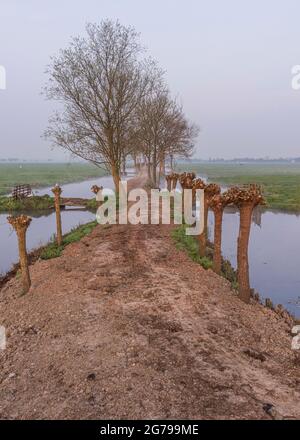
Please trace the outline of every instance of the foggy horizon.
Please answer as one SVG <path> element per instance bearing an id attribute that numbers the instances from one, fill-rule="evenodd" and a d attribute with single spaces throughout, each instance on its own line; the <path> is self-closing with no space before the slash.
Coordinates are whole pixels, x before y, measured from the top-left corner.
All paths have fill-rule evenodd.
<path id="1" fill-rule="evenodd" d="M 79 5 L 67 0 L 63 3 L 56 0 L 42 4 L 35 0 L 25 2 L 2 0 L 0 14 L 0 65 L 6 70 L 6 90 L 0 90 L 0 158 L 15 158 L 31 160 L 57 161 L 68 160 L 70 156 L 58 148 L 51 149 L 48 142 L 41 138 L 49 117 L 55 106 L 40 94 L 47 77 L 44 73 L 52 55 L 68 45 L 72 36 L 84 36 L 86 22 L 100 22 L 105 19 L 119 20 L 121 24 L 133 26 L 140 34 L 142 44 L 147 47 L 149 55 L 155 59 L 166 73 L 165 77 L 172 93 L 182 105 L 187 118 L 199 125 L 201 130 L 193 157 L 198 159 L 219 158 L 277 158 L 300 157 L 300 133 L 298 120 L 300 112 L 300 92 L 292 89 L 292 67 L 300 63 L 298 18 L 300 11 L 300 5 L 294 0 L 284 2 L 266 0 L 263 5 L 256 0 L 250 4 L 242 5 L 237 0 L 230 0 L 224 4 L 219 1 L 188 1 L 178 5 L 170 1 L 144 4 L 135 0 L 108 2 L 89 0 Z"/>

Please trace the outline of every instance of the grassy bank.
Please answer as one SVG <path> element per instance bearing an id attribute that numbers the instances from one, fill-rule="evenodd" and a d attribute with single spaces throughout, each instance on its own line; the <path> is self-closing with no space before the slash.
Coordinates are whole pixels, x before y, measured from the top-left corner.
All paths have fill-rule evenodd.
<path id="1" fill-rule="evenodd" d="M 28 163 L 24 164 L 12 163 L 8 164 L 0 163 L 0 195 L 2 195 L 10 193 L 13 187 L 18 184 L 30 184 L 33 189 L 41 187 L 51 186 L 57 183 L 62 184 L 86 180 L 90 178 L 96 178 L 106 175 L 105 171 L 100 169 L 93 165 L 88 163 L 70 163 L 32 164 Z"/>
<path id="2" fill-rule="evenodd" d="M 198 240 L 195 236 L 187 235 L 186 232 L 186 225 L 182 225 L 174 229 L 173 229 L 171 233 L 172 237 L 176 244 L 177 249 L 184 250 L 193 261 L 201 265 L 204 269 L 209 269 L 213 267 L 213 245 L 210 243 L 207 244 L 206 252 L 206 256 L 202 257 L 199 254 L 199 244 Z M 223 259 L 222 262 L 221 275 L 229 281 L 230 281 L 233 288 L 236 289 L 237 287 L 237 277 L 235 271 L 228 260 Z"/>
<path id="3" fill-rule="evenodd" d="M 64 248 L 68 245 L 72 243 L 80 241 L 83 237 L 89 234 L 95 227 L 98 223 L 94 221 L 83 225 L 81 225 L 71 230 L 68 234 L 64 235 L 62 245 L 58 246 L 54 240 L 45 247 L 43 249 L 40 255 L 41 258 L 46 260 L 47 259 L 56 258 L 60 256 Z"/>
<path id="4" fill-rule="evenodd" d="M 42 196 L 36 196 L 30 197 L 20 200 L 16 200 L 10 197 L 0 197 L 0 212 L 12 212 L 23 211 L 21 212 L 40 210 L 48 210 L 54 207 L 54 198 L 47 195 Z"/>
<path id="5" fill-rule="evenodd" d="M 199 252 L 199 245 L 195 237 L 190 235 L 186 235 L 186 229 L 185 225 L 181 225 L 181 226 L 173 230 L 171 234 L 176 244 L 177 249 L 185 250 L 190 258 L 195 262 L 199 264 L 206 269 L 212 268 L 212 262 L 210 258 L 206 257 L 200 257 Z"/>
<path id="6" fill-rule="evenodd" d="M 256 183 L 262 185 L 266 199 L 268 208 L 277 209 L 293 212 L 300 212 L 300 164 L 230 164 L 192 164 L 178 165 L 177 169 L 180 171 L 193 171 L 208 178 L 210 182 L 214 182 L 226 185 L 239 185 L 251 183 Z"/>

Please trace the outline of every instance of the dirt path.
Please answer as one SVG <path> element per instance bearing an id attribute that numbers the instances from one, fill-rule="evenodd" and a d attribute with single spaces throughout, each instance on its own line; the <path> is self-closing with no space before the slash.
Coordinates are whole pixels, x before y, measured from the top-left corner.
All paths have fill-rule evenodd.
<path id="1" fill-rule="evenodd" d="M 19 279 L 11 280 L 0 292 L 0 325 L 5 325 L 8 332 L 8 347 L 0 353 L 0 418 L 68 418 L 72 419 L 97 418 L 197 418 L 201 419 L 238 418 L 271 418 L 262 407 L 267 403 L 275 405 L 272 417 L 300 418 L 300 361 L 290 349 L 291 342 L 290 327 L 272 311 L 256 304 L 246 305 L 235 297 L 227 281 L 191 262 L 183 251 L 177 251 L 171 239 L 169 226 L 97 226 L 88 237 L 67 247 L 60 258 L 48 261 L 40 261 L 31 266 L 32 288 L 26 296 L 20 296 Z M 253 357 L 252 353 L 259 354 L 260 359 Z"/>
<path id="2" fill-rule="evenodd" d="M 147 167 L 145 166 L 143 167 L 142 167 L 138 175 L 135 177 L 127 181 L 128 185 L 127 184 L 128 191 L 129 191 L 135 188 L 143 188 L 146 184 L 148 180 L 148 178 Z"/>

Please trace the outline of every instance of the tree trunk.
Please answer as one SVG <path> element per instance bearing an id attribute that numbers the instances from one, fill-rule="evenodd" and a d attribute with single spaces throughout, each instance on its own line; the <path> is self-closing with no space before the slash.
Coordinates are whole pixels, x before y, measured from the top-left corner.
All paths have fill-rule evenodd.
<path id="1" fill-rule="evenodd" d="M 61 246 L 62 242 L 62 228 L 61 221 L 60 202 L 60 196 L 62 191 L 60 187 L 57 184 L 52 190 L 53 194 L 54 192 L 55 202 L 56 219 L 57 233 L 57 238 L 56 236 L 58 246 Z"/>
<path id="2" fill-rule="evenodd" d="M 149 182 L 151 179 L 151 160 L 149 156 L 147 159 L 147 171 Z"/>
<path id="3" fill-rule="evenodd" d="M 159 178 L 158 176 L 159 183 L 161 179 L 164 175 L 164 162 L 165 161 L 161 160 L 159 162 Z"/>
<path id="4" fill-rule="evenodd" d="M 152 178 L 154 186 L 156 186 L 157 180 L 157 168 L 156 170 L 157 162 L 157 157 L 156 146 L 153 151 L 153 155 L 152 172 Z"/>
<path id="5" fill-rule="evenodd" d="M 237 260 L 238 270 L 238 275 L 239 297 L 242 300 L 248 304 L 250 300 L 250 288 L 249 273 L 248 252 L 248 248 L 251 225 L 251 220 L 253 208 L 253 204 L 245 204 L 240 207 L 240 226 L 238 240 Z"/>
<path id="6" fill-rule="evenodd" d="M 57 232 L 57 242 L 58 246 L 61 246 L 62 242 L 62 226 L 61 222 L 60 203 L 60 198 L 59 196 L 55 196 L 55 208 L 56 214 Z"/>
<path id="7" fill-rule="evenodd" d="M 208 208 L 207 197 L 204 193 L 204 229 L 202 233 L 202 234 L 199 235 L 199 253 L 201 257 L 204 257 L 206 254 L 206 246 L 207 230 L 208 212 Z"/>
<path id="8" fill-rule="evenodd" d="M 220 274 L 221 270 L 221 262 L 222 258 L 221 253 L 222 231 L 222 227 L 223 209 L 216 209 L 218 210 L 214 210 L 214 249 L 213 266 L 213 270 L 218 274 Z"/>
<path id="9" fill-rule="evenodd" d="M 26 246 L 26 232 L 31 222 L 31 218 L 24 215 L 17 217 L 11 217 L 11 216 L 7 218 L 8 221 L 12 226 L 16 232 L 18 241 L 18 244 L 20 263 L 22 282 L 22 288 L 24 294 L 28 292 L 30 288 L 31 284 L 29 269 L 28 264 L 28 260 Z"/>
<path id="10" fill-rule="evenodd" d="M 167 189 L 170 193 L 171 192 L 172 186 L 172 182 L 169 176 L 166 176 Z"/>
<path id="11" fill-rule="evenodd" d="M 23 293 L 27 293 L 29 291 L 31 284 L 30 276 L 29 271 L 27 254 L 26 245 L 26 229 L 22 229 L 17 233 L 18 237 L 18 241 L 20 260 L 21 273 L 22 279 Z"/>
<path id="12" fill-rule="evenodd" d="M 170 166 L 172 172 L 173 170 L 173 154 L 171 154 L 170 157 Z"/>
<path id="13" fill-rule="evenodd" d="M 116 192 L 117 194 L 119 191 L 119 185 L 121 178 L 120 180 L 119 168 L 114 164 L 111 165 L 111 170 Z"/>
<path id="14" fill-rule="evenodd" d="M 172 190 L 175 190 L 177 186 L 178 177 L 177 179 L 177 177 L 173 177 L 172 182 Z"/>
<path id="15" fill-rule="evenodd" d="M 126 174 L 126 156 L 124 153 L 122 156 L 122 173 L 124 177 Z"/>

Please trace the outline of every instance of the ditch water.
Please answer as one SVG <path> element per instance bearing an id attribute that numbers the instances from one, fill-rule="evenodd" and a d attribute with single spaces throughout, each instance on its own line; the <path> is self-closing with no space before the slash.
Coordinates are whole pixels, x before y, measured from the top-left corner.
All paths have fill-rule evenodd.
<path id="1" fill-rule="evenodd" d="M 250 277 L 252 287 L 259 292 L 262 298 L 270 297 L 275 304 L 281 304 L 299 318 L 300 314 L 300 215 L 273 211 L 261 211 L 257 210 L 253 217 L 250 240 L 249 251 Z M 56 230 L 55 215 L 54 211 L 42 213 L 28 213 L 33 219 L 27 233 L 27 247 L 29 251 L 49 242 Z M 7 214 L 0 214 L 0 273 L 6 273 L 18 259 L 17 242 L 15 234 L 7 223 Z M 224 215 L 222 252 L 224 257 L 230 261 L 232 265 L 236 268 L 236 247 L 239 224 L 239 216 L 237 211 L 233 209 L 227 209 Z M 111 177 L 103 177 L 82 182 L 63 185 L 63 196 L 68 197 L 91 198 L 92 194 L 90 189 L 92 185 L 97 184 L 109 189 L 113 189 L 113 182 Z M 95 220 L 95 215 L 88 211 L 64 209 L 62 215 L 63 234 L 80 224 Z M 209 212 L 209 230 L 210 238 L 213 238 L 213 214 Z M 39 194 L 51 193 L 51 188 L 45 188 L 35 192 Z"/>
<path id="2" fill-rule="evenodd" d="M 271 298 L 274 304 L 281 304 L 298 318 L 300 317 L 300 216 L 295 214 L 286 213 L 274 211 L 260 211 L 258 208 L 253 215 L 250 238 L 249 251 L 250 283 L 252 287 L 259 292 L 262 298 Z M 222 249 L 223 257 L 229 260 L 234 268 L 236 268 L 236 257 L 237 241 L 239 226 L 239 215 L 237 211 L 228 209 L 224 214 L 222 240 Z M 208 226 L 210 238 L 213 238 L 213 213 L 209 212 Z"/>

